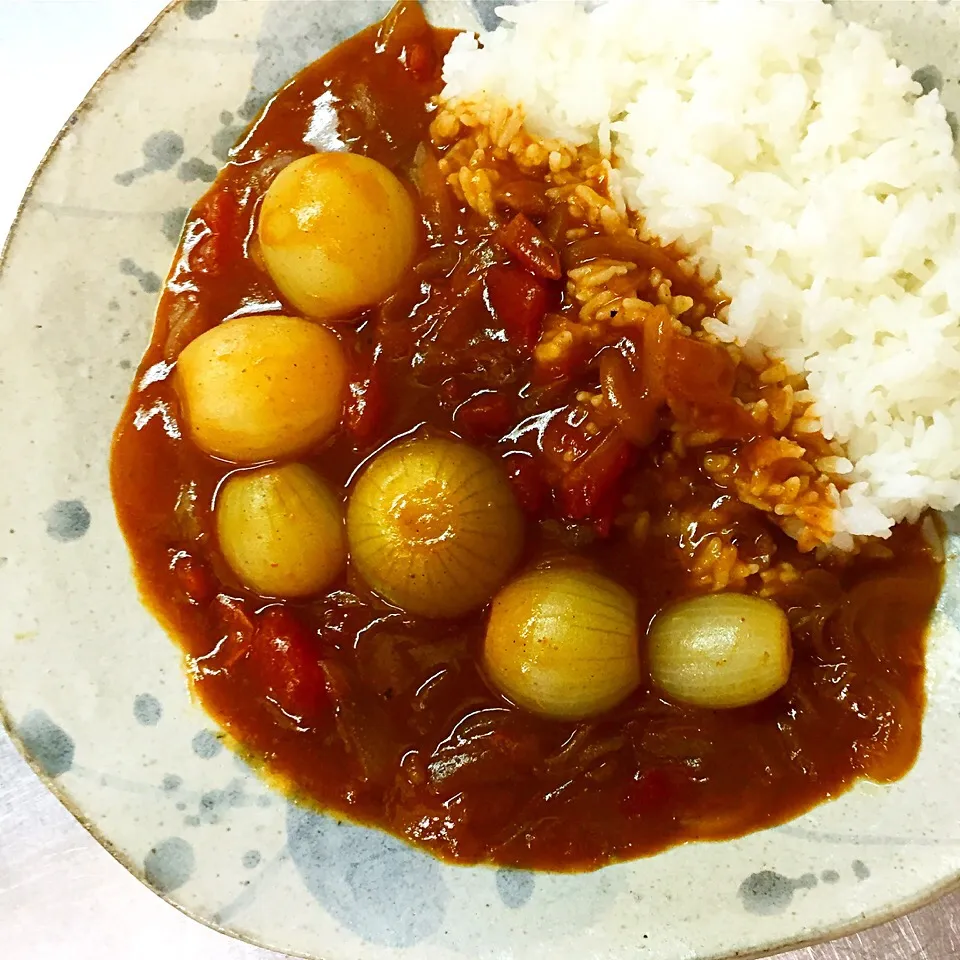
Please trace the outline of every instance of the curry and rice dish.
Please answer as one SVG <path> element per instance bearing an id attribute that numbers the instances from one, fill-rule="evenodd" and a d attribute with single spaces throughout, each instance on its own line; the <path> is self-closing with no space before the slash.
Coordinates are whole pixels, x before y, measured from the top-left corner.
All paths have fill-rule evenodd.
<path id="1" fill-rule="evenodd" d="M 511 12 L 516 21 L 480 38 L 431 28 L 416 3 L 401 2 L 389 16 L 308 67 L 273 96 L 189 218 L 157 314 L 156 327 L 116 436 L 112 466 L 115 501 L 145 598 L 185 651 L 193 690 L 238 748 L 295 798 L 392 832 L 446 859 L 548 869 L 588 869 L 695 839 L 723 839 L 787 820 L 863 778 L 889 783 L 908 772 L 919 750 L 924 699 L 924 636 L 942 582 L 941 532 L 929 508 L 947 507 L 954 489 L 939 479 L 940 498 L 886 477 L 863 436 L 885 418 L 860 397 L 859 435 L 843 427 L 844 404 L 830 400 L 828 351 L 770 324 L 758 278 L 780 268 L 744 223 L 697 220 L 689 197 L 671 208 L 654 147 L 639 145 L 641 123 L 627 108 L 596 124 L 509 86 L 524 43 L 535 66 L 539 16 L 550 44 L 569 17 L 588 47 L 631 5 L 611 3 L 597 11 Z M 763 16 L 808 16 L 839 45 L 844 30 L 829 12 L 780 12 Z M 842 299 L 840 268 L 818 286 Z M 905 111 L 929 99 L 908 88 Z M 877 274 L 884 252 L 863 248 Z M 778 309 L 794 309 L 781 284 Z M 923 276 L 902 288 L 917 297 Z"/>

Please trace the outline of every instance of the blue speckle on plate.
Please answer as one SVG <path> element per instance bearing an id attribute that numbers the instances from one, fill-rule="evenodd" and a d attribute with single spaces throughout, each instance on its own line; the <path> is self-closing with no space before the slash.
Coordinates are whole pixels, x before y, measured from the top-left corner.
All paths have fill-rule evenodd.
<path id="1" fill-rule="evenodd" d="M 497 7 L 509 5 L 501 0 L 473 0 L 472 5 L 476 16 L 484 30 L 489 31 L 495 30 L 500 24 L 500 18 L 495 12 Z"/>
<path id="2" fill-rule="evenodd" d="M 943 76 L 941 71 L 936 65 L 928 64 L 918 69 L 912 74 L 912 78 L 920 84 L 924 94 L 927 94 L 934 90 L 941 90 L 943 85 Z"/>
<path id="3" fill-rule="evenodd" d="M 141 693 L 135 697 L 133 705 L 133 714 L 138 724 L 145 726 L 156 726 L 160 721 L 163 712 L 161 703 L 156 697 L 148 693 Z"/>
<path id="4" fill-rule="evenodd" d="M 53 539 L 60 542 L 69 542 L 82 538 L 88 531 L 91 521 L 91 515 L 82 500 L 62 500 L 55 503 L 45 514 L 46 532 Z"/>
<path id="5" fill-rule="evenodd" d="M 167 240 L 172 244 L 177 244 L 181 236 L 186 219 L 189 214 L 189 209 L 185 207 L 176 207 L 164 213 L 162 218 L 161 227 L 161 231 Z"/>
<path id="6" fill-rule="evenodd" d="M 201 822 L 212 824 L 218 823 L 222 814 L 231 806 L 225 791 L 218 789 L 205 792 L 200 798 L 198 815 Z"/>
<path id="7" fill-rule="evenodd" d="M 449 895 L 437 860 L 380 831 L 344 823 L 290 805 L 288 809 L 287 832 L 290 854 L 309 892 L 337 921 L 367 941 L 394 947 L 412 947 L 441 929 Z"/>
<path id="8" fill-rule="evenodd" d="M 123 258 L 119 264 L 120 272 L 135 278 L 143 291 L 147 293 L 158 293 L 162 286 L 161 278 L 157 274 L 152 271 L 145 270 L 137 265 L 135 261 L 130 258 Z"/>
<path id="9" fill-rule="evenodd" d="M 217 6 L 217 0 L 186 0 L 183 9 L 186 16 L 192 20 L 199 20 L 214 12 Z"/>
<path id="10" fill-rule="evenodd" d="M 138 178 L 157 171 L 165 171 L 171 169 L 184 154 L 184 142 L 182 137 L 174 131 L 162 129 L 146 138 L 141 147 L 144 160 L 142 166 L 115 174 L 114 181 L 122 186 L 129 186 Z"/>
<path id="11" fill-rule="evenodd" d="M 147 883 L 160 893 L 167 893 L 177 889 L 189 880 L 195 870 L 195 856 L 192 846 L 180 837 L 171 837 L 159 843 L 149 851 L 144 861 L 144 875 Z"/>
<path id="12" fill-rule="evenodd" d="M 770 870 L 764 870 L 748 876 L 739 887 L 738 894 L 745 910 L 750 913 L 762 916 L 768 916 L 783 913 L 792 902 L 795 891 L 810 889 L 818 884 L 817 878 L 812 874 L 806 874 L 796 879 L 792 879 Z"/>
<path id="13" fill-rule="evenodd" d="M 222 126 L 213 134 L 210 145 L 210 150 L 214 157 L 221 161 L 226 161 L 232 148 L 246 129 L 243 124 L 232 124 L 230 119 L 223 123 L 223 117 L 233 117 L 227 110 L 221 113 Z"/>
<path id="14" fill-rule="evenodd" d="M 217 176 L 217 167 L 204 161 L 196 156 L 183 162 L 178 169 L 178 178 L 184 182 L 193 182 L 197 180 L 211 184 Z"/>
<path id="15" fill-rule="evenodd" d="M 525 906 L 530 900 L 533 894 L 535 885 L 535 875 L 531 872 L 527 871 L 503 868 L 498 870 L 496 874 L 496 886 L 498 894 L 501 900 L 508 908 L 515 909 Z"/>
<path id="16" fill-rule="evenodd" d="M 74 761 L 75 745 L 71 737 L 42 710 L 34 710 L 27 714 L 18 726 L 17 732 L 26 752 L 41 768 L 47 776 L 56 777 L 70 770 Z"/>
<path id="17" fill-rule="evenodd" d="M 184 142 L 182 137 L 174 131 L 164 130 L 151 135 L 143 142 L 142 151 L 145 161 L 144 166 L 147 171 L 161 171 L 171 169 L 182 156 L 184 151 Z"/>
<path id="18" fill-rule="evenodd" d="M 179 776 L 174 774 L 168 774 L 164 776 L 161 785 L 162 792 L 171 793 L 179 790 L 183 783 L 183 779 Z"/>
<path id="19" fill-rule="evenodd" d="M 201 759 L 208 760 L 216 756 L 223 748 L 221 741 L 210 730 L 201 730 L 194 737 L 191 743 L 192 752 Z"/>

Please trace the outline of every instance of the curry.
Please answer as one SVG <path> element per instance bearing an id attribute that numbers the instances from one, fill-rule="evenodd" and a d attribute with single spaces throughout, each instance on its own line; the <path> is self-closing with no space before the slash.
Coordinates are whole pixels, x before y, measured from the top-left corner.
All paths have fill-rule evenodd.
<path id="1" fill-rule="evenodd" d="M 929 517 L 849 556 L 829 551 L 820 466 L 836 451 L 803 428 L 802 387 L 773 361 L 746 357 L 702 334 L 702 321 L 724 308 L 723 296 L 684 267 L 681 252 L 610 224 L 619 213 L 604 199 L 610 173 L 598 157 L 526 141 L 512 153 L 499 119 L 437 108 L 441 61 L 453 34 L 429 27 L 416 6 L 402 2 L 386 21 L 343 43 L 279 90 L 236 147 L 218 179 L 191 212 L 158 311 L 155 329 L 114 441 L 112 476 L 116 505 L 144 598 L 184 650 L 195 694 L 240 750 L 299 800 L 396 834 L 449 860 L 555 870 L 590 869 L 690 840 L 727 838 L 792 818 L 864 777 L 888 783 L 906 774 L 918 753 L 924 702 L 924 635 L 942 581 L 938 534 Z M 323 220 L 319 245 L 302 245 L 310 216 Z"/>

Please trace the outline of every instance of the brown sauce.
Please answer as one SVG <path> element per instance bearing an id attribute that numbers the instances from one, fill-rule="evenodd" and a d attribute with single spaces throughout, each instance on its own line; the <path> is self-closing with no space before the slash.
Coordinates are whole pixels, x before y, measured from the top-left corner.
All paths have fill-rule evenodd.
<path id="1" fill-rule="evenodd" d="M 918 754 L 924 699 L 924 635 L 942 576 L 919 526 L 900 525 L 883 547 L 845 562 L 815 560 L 759 512 L 710 480 L 695 456 L 673 457 L 662 438 L 631 454 L 611 488 L 597 491 L 605 464 L 599 456 L 584 484 L 580 517 L 550 490 L 548 423 L 560 424 L 558 443 L 572 444 L 571 404 L 578 391 L 597 389 L 597 367 L 589 362 L 546 385 L 531 382 L 531 356 L 499 333 L 484 298 L 464 295 L 455 272 L 436 268 L 445 249 L 425 242 L 418 265 L 389 303 L 337 328 L 354 361 L 343 429 L 324 447 L 300 458 L 342 490 L 370 453 L 411 430 L 460 435 L 505 464 L 528 516 L 524 568 L 561 554 L 574 556 L 627 587 L 637 597 L 643 626 L 667 603 L 695 592 L 686 560 L 697 543 L 719 529 L 747 559 L 774 555 L 797 574 L 773 595 L 791 620 L 795 658 L 788 685 L 760 705 L 722 712 L 671 704 L 648 684 L 596 721 L 568 722 L 535 718 L 490 689 L 478 666 L 486 612 L 451 622 L 412 618 L 375 597 L 351 570 L 325 597 L 285 603 L 253 595 L 239 586 L 218 553 L 210 518 L 217 487 L 236 466 L 207 456 L 180 437 L 180 411 L 169 373 L 180 349 L 206 328 L 239 313 L 281 311 L 283 302 L 249 250 L 259 199 L 282 164 L 313 151 L 304 141 L 318 98 L 335 107 L 343 142 L 409 178 L 418 145 L 429 140 L 430 98 L 440 90 L 439 64 L 452 34 L 419 28 L 399 41 L 370 28 L 302 72 L 278 93 L 239 144 L 217 181 L 191 213 L 143 363 L 117 433 L 111 470 L 117 510 L 145 600 L 185 650 L 196 694 L 241 750 L 303 801 L 393 832 L 447 859 L 559 870 L 588 869 L 695 839 L 722 839 L 778 823 L 842 792 L 860 776 L 888 782 L 905 774 Z M 456 206 L 458 257 L 483 251 L 477 270 L 516 267 L 475 213 Z M 326 718 L 305 728 L 284 714 L 275 692 L 293 690 L 324 705 Z M 616 512 L 625 502 L 649 515 L 651 531 L 641 543 L 616 523 Z M 237 654 L 257 644 L 268 646 L 274 661 Z M 560 304 L 563 286 L 546 284 L 547 297 Z M 690 290 L 707 305 L 710 291 Z"/>

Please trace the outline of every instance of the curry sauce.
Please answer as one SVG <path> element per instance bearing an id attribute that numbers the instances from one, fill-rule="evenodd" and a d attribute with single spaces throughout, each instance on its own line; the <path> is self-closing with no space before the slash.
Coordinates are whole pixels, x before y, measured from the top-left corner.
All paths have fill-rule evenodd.
<path id="1" fill-rule="evenodd" d="M 145 600 L 184 650 L 194 691 L 239 749 L 298 800 L 389 831 L 446 859 L 555 870 L 590 869 L 690 840 L 727 838 L 788 820 L 864 777 L 887 782 L 905 775 L 918 755 L 924 702 L 924 636 L 941 583 L 941 565 L 927 526 L 900 524 L 886 542 L 847 558 L 805 548 L 709 467 L 755 440 L 736 407 L 690 394 L 694 365 L 712 369 L 704 390 L 739 390 L 721 354 L 675 349 L 670 360 L 689 393 L 671 397 L 690 426 L 720 431 L 709 451 L 678 447 L 662 420 L 624 440 L 624 427 L 590 432 L 583 411 L 615 365 L 596 344 L 544 372 L 533 352 L 546 318 L 574 309 L 559 270 L 533 263 L 498 225 L 437 184 L 424 186 L 423 147 L 430 144 L 441 61 L 453 34 L 430 28 L 409 9 L 343 43 L 280 90 L 238 144 L 216 182 L 190 213 L 148 348 L 116 435 L 111 474 L 117 510 Z M 551 720 L 520 709 L 493 688 L 480 665 L 487 610 L 450 620 L 414 617 L 374 594 L 351 565 L 326 595 L 295 601 L 257 595 L 240 584 L 218 548 L 212 514 L 219 487 L 238 466 L 202 452 L 188 440 L 172 378 L 181 349 L 205 331 L 231 317 L 291 311 L 260 264 L 254 229 L 263 194 L 281 168 L 315 151 L 319 119 L 342 147 L 380 161 L 408 183 L 424 227 L 416 262 L 391 298 L 332 327 L 350 359 L 342 426 L 329 441 L 299 458 L 345 495 L 370 457 L 399 437 L 457 436 L 494 458 L 509 479 L 524 515 L 523 570 L 570 557 L 624 586 L 635 599 L 642 628 L 670 603 L 717 587 L 690 559 L 714 542 L 733 545 L 747 573 L 740 589 L 770 597 L 788 614 L 794 661 L 787 685 L 758 705 L 713 711 L 671 702 L 647 680 L 619 706 L 586 721 Z M 677 267 L 677 252 L 653 246 L 656 268 L 707 317 L 723 307 L 719 295 Z M 543 235 L 558 236 L 535 176 L 512 179 L 506 204 Z"/>

